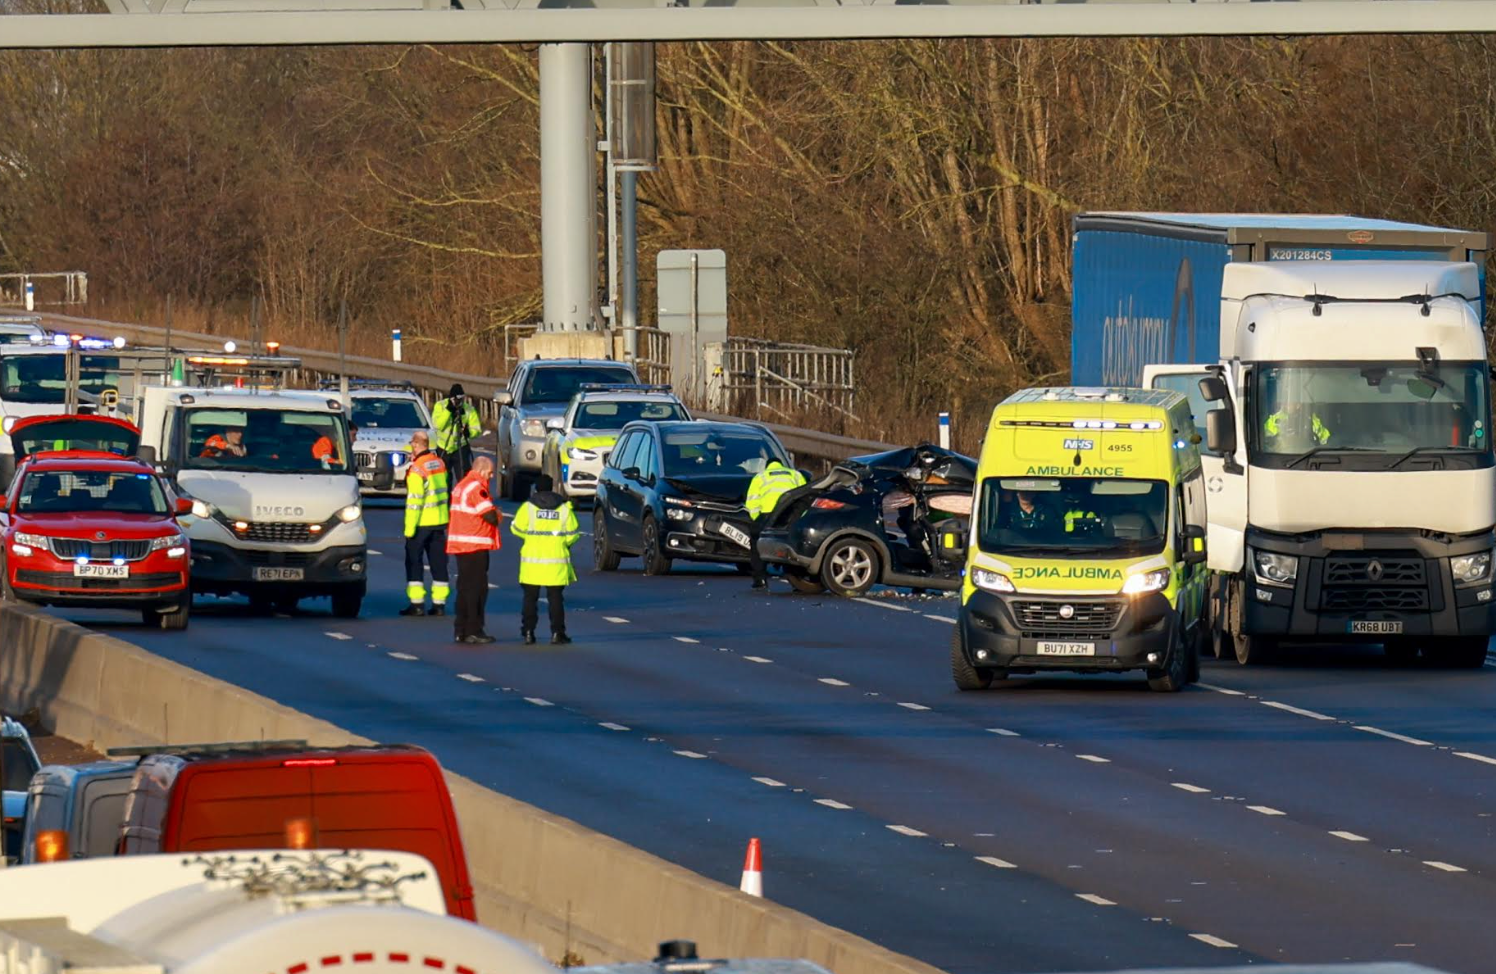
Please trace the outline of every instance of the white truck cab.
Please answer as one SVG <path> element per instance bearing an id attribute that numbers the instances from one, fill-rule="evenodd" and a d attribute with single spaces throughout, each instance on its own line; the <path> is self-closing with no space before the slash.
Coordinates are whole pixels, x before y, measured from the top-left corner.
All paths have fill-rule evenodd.
<path id="1" fill-rule="evenodd" d="M 195 504 L 192 516 L 181 519 L 191 541 L 193 592 L 245 595 L 262 610 L 274 605 L 284 611 L 304 597 L 330 596 L 335 616 L 356 617 L 366 590 L 367 540 L 346 417 L 338 397 L 316 392 L 148 386 L 142 392 L 139 412 L 143 455 L 152 459 Z"/>

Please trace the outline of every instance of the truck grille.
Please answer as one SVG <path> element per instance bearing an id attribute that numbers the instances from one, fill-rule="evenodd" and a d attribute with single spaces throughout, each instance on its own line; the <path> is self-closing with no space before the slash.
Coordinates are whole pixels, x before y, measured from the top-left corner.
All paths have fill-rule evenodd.
<path id="1" fill-rule="evenodd" d="M 267 543 L 306 543 L 313 539 L 309 524 L 300 523 L 275 522 L 251 522 L 247 531 L 240 533 L 245 540 Z"/>
<path id="2" fill-rule="evenodd" d="M 1010 603 L 1025 637 L 1054 636 L 1088 638 L 1110 634 L 1116 627 L 1122 611 L 1121 601 L 1045 600 L 1041 601 L 1015 601 Z M 1068 619 L 1064 617 L 1062 609 L 1069 606 L 1072 613 Z"/>
<path id="3" fill-rule="evenodd" d="M 1427 610 L 1429 606 L 1428 591 L 1422 588 L 1365 587 L 1350 589 L 1329 589 L 1325 591 L 1322 600 L 1323 608 L 1338 611 L 1390 610 Z"/>
<path id="4" fill-rule="evenodd" d="M 1325 560 L 1321 596 L 1321 607 L 1328 611 L 1359 612 L 1379 610 L 1392 611 L 1425 611 L 1432 608 L 1426 560 L 1401 553 L 1385 554 L 1361 552 L 1353 555 L 1336 555 Z"/>
<path id="5" fill-rule="evenodd" d="M 49 543 L 53 554 L 64 560 L 75 560 L 80 557 L 84 557 L 95 560 L 111 560 L 115 558 L 122 558 L 128 561 L 142 560 L 149 553 L 151 541 L 147 540 L 121 540 L 97 542 L 86 539 L 60 538 L 52 538 Z"/>
<path id="6" fill-rule="evenodd" d="M 1399 556 L 1389 557 L 1362 554 L 1355 556 L 1340 556 L 1327 559 L 1325 569 L 1325 584 L 1333 586 L 1346 585 L 1426 585 L 1425 563 L 1422 559 Z"/>

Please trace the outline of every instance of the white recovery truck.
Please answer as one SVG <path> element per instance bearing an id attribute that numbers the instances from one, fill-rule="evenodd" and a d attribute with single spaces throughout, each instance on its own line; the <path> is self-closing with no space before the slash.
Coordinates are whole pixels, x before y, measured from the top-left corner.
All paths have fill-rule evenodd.
<path id="1" fill-rule="evenodd" d="M 413 854 L 390 852 L 265 852 L 209 853 L 195 859 L 178 854 L 114 857 L 31 865 L 0 871 L 0 971 L 51 974 L 80 970 L 102 974 L 218 974 L 344 970 L 385 974 L 416 971 L 481 974 L 556 974 L 557 969 L 524 946 L 468 921 L 448 916 L 439 880 L 430 862 Z"/>
<path id="2" fill-rule="evenodd" d="M 1285 641 L 1381 642 L 1392 657 L 1428 656 L 1452 665 L 1480 667 L 1496 623 L 1492 562 L 1496 520 L 1496 466 L 1492 446 L 1489 370 L 1480 312 L 1482 283 L 1475 263 L 1350 260 L 1229 263 L 1223 270 L 1219 323 L 1219 359 L 1216 363 L 1148 366 L 1144 384 L 1187 393 L 1197 417 L 1204 413 L 1209 566 L 1217 572 L 1212 609 L 1216 654 L 1255 663 Z"/>
<path id="3" fill-rule="evenodd" d="M 192 515 L 181 520 L 191 542 L 191 580 L 194 593 L 245 594 L 257 608 L 288 610 L 304 597 L 330 596 L 335 616 L 357 617 L 366 590 L 367 540 L 346 415 L 341 400 L 326 393 L 166 386 L 148 386 L 142 391 L 139 412 L 142 453 L 172 479 L 179 492 L 195 501 Z"/>

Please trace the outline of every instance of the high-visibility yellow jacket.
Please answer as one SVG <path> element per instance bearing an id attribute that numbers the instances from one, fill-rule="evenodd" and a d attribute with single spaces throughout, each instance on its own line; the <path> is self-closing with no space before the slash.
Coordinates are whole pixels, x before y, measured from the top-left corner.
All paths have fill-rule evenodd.
<path id="1" fill-rule="evenodd" d="M 544 586 L 562 586 L 575 581 L 576 575 L 571 562 L 570 550 L 580 536 L 580 528 L 571 504 L 552 492 L 537 495 L 522 505 L 511 523 L 511 532 L 523 540 L 520 558 L 519 580 L 521 584 Z"/>
<path id="2" fill-rule="evenodd" d="M 440 458 L 428 450 L 413 458 L 408 469 L 406 480 L 407 495 L 405 512 L 404 537 L 413 537 L 419 528 L 447 525 L 449 518 L 449 488 L 446 468 Z"/>
<path id="3" fill-rule="evenodd" d="M 1281 434 L 1283 423 L 1287 415 L 1282 411 L 1271 414 L 1264 422 L 1264 431 L 1268 437 L 1276 437 Z M 1322 422 L 1318 414 L 1311 414 L 1313 438 L 1320 445 L 1326 445 L 1333 434 Z"/>
<path id="4" fill-rule="evenodd" d="M 797 471 L 786 467 L 778 461 L 772 461 L 750 482 L 745 507 L 751 519 L 755 520 L 759 517 L 773 512 L 783 494 L 806 483 L 806 479 Z"/>
<path id="5" fill-rule="evenodd" d="M 432 415 L 437 437 L 435 445 L 437 449 L 450 452 L 481 433 L 481 425 L 478 414 L 472 403 L 464 399 L 461 418 L 453 411 L 450 399 L 442 399 L 435 404 Z"/>

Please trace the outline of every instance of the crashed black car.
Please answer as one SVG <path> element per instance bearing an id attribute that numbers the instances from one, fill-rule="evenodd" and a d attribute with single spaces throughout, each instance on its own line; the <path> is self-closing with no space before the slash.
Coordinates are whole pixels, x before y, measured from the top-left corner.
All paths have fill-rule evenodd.
<path id="1" fill-rule="evenodd" d="M 780 565 L 787 580 L 799 591 L 813 593 L 826 589 L 846 597 L 861 596 L 877 583 L 920 588 L 952 590 L 959 588 L 964 564 L 964 546 L 943 540 L 967 531 L 977 467 L 975 459 L 925 443 L 919 446 L 843 460 L 824 477 L 786 494 L 764 527 L 759 540 L 759 553 L 766 563 Z"/>

